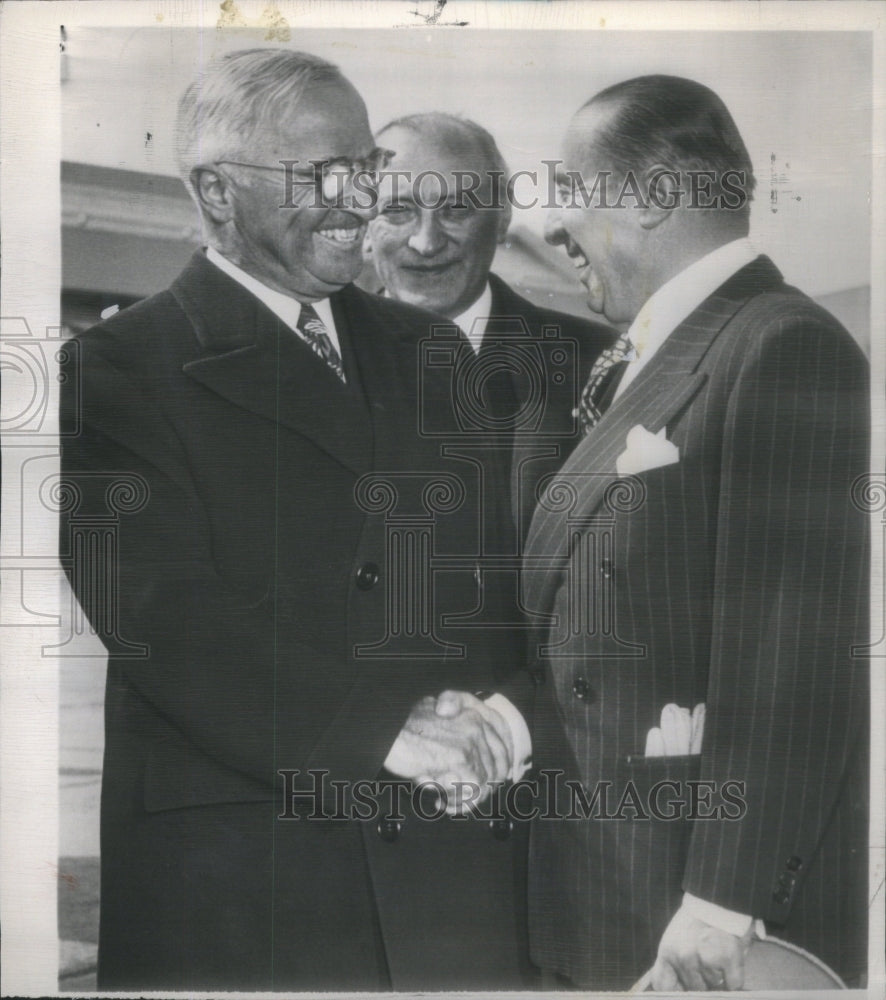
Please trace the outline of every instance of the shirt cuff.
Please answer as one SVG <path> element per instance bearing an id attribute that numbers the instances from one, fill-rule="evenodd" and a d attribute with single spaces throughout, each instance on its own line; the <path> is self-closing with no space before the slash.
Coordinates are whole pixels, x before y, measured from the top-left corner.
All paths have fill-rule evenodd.
<path id="1" fill-rule="evenodd" d="M 484 699 L 484 703 L 498 712 L 507 722 L 512 735 L 514 751 L 514 760 L 510 778 L 514 782 L 518 781 L 531 766 L 532 744 L 529 729 L 522 715 L 509 699 L 499 693 L 494 693 Z"/>
<path id="2" fill-rule="evenodd" d="M 739 937 L 744 936 L 753 924 L 755 936 L 761 940 L 766 938 L 765 925 L 761 919 L 754 920 L 750 915 L 742 914 L 701 899 L 684 891 L 682 906 L 693 916 L 718 929 Z"/>

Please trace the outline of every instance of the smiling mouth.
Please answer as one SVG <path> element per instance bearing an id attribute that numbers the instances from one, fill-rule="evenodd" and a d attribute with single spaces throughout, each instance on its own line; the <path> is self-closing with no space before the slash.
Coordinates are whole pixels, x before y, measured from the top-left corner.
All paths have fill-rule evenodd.
<path id="1" fill-rule="evenodd" d="M 570 244 L 566 251 L 568 255 L 572 260 L 574 266 L 579 272 L 588 267 L 589 262 L 586 256 L 576 244 Z"/>
<path id="2" fill-rule="evenodd" d="M 318 230 L 318 234 L 327 240 L 341 246 L 350 246 L 362 241 L 365 229 L 365 226 L 360 225 L 348 227 L 331 227 Z"/>

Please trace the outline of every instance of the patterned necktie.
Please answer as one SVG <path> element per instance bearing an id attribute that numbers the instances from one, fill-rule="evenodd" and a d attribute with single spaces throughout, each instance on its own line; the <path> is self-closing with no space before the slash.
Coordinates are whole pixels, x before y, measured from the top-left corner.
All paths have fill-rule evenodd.
<path id="1" fill-rule="evenodd" d="M 318 356 L 322 358 L 342 382 L 346 381 L 341 357 L 332 342 L 326 327 L 311 304 L 302 303 L 297 325 L 297 330 L 307 344 Z"/>
<path id="2" fill-rule="evenodd" d="M 628 357 L 633 351 L 633 346 L 627 335 L 621 335 L 612 346 L 602 352 L 593 365 L 586 384 L 582 392 L 577 412 L 584 435 L 588 433 L 601 419 L 603 412 L 598 406 L 604 385 L 609 383 L 616 374 L 617 366 L 625 367 L 628 362 Z"/>

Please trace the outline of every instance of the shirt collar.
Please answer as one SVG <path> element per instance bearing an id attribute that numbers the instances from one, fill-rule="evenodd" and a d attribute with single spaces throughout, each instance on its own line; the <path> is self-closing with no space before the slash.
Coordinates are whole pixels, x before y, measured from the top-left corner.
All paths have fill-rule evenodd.
<path id="1" fill-rule="evenodd" d="M 492 311 L 492 293 L 489 283 L 487 282 L 481 295 L 467 310 L 455 317 L 453 321 L 467 337 L 476 353 L 480 351 L 487 323 Z"/>
<path id="2" fill-rule="evenodd" d="M 745 237 L 729 242 L 702 257 L 659 288 L 643 305 L 627 332 L 639 359 L 648 360 L 674 329 L 731 276 L 759 255 L 750 239 Z"/>
<path id="3" fill-rule="evenodd" d="M 225 257 L 215 247 L 209 247 L 205 250 L 207 259 L 257 298 L 291 329 L 297 332 L 297 325 L 301 310 L 301 303 L 296 299 L 269 287 Z M 329 336 L 339 354 L 342 354 L 329 300 L 326 298 L 312 303 L 319 317 L 326 327 Z"/>

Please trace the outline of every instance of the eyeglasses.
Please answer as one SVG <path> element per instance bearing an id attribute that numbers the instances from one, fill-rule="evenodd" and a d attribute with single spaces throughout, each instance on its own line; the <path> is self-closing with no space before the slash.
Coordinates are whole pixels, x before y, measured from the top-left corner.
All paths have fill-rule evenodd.
<path id="1" fill-rule="evenodd" d="M 279 165 L 268 165 L 241 161 L 225 160 L 215 161 L 219 165 L 225 164 L 254 169 L 279 172 L 283 171 L 287 177 L 286 187 L 289 192 L 293 184 L 312 183 L 324 199 L 332 200 L 342 195 L 345 185 L 354 183 L 356 177 L 367 178 L 373 183 L 377 183 L 378 176 L 390 163 L 396 151 L 377 147 L 364 158 L 354 159 L 343 157 L 311 160 L 308 167 L 295 167 L 301 161 L 280 159 Z M 300 182 L 294 178 L 305 178 Z"/>

